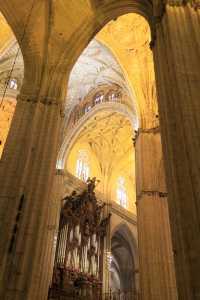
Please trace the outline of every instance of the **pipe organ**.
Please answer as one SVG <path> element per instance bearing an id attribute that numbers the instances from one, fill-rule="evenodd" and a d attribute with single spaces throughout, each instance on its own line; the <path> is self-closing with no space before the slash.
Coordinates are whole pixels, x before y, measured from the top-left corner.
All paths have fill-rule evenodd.
<path id="1" fill-rule="evenodd" d="M 102 283 L 103 258 L 104 246 L 104 240 L 111 215 L 109 213 L 105 218 L 105 203 L 97 201 L 94 190 L 95 186 L 96 178 L 89 178 L 87 182 L 87 189 L 80 194 L 78 194 L 74 191 L 71 195 L 63 199 L 63 205 L 61 210 L 58 236 L 53 275 L 52 284 L 49 293 L 49 299 L 97 299 L 95 300 L 101 299 Z"/>

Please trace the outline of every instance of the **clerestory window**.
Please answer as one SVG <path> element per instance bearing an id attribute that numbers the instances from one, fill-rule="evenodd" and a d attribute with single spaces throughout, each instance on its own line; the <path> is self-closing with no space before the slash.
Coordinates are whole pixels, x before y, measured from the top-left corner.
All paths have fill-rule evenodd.
<path id="1" fill-rule="evenodd" d="M 123 177 L 119 177 L 117 183 L 117 201 L 122 207 L 127 208 L 127 194 L 125 184 L 125 179 Z"/>
<path id="2" fill-rule="evenodd" d="M 10 79 L 9 84 L 9 88 L 12 89 L 17 90 L 18 86 L 17 81 L 16 79 Z"/>
<path id="3" fill-rule="evenodd" d="M 103 94 L 98 94 L 95 98 L 95 104 L 97 104 L 103 102 L 104 96 Z"/>

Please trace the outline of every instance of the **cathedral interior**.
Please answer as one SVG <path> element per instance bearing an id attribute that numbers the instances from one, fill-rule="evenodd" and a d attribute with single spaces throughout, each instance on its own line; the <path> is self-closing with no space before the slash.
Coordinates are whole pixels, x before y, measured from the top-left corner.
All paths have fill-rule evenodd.
<path id="1" fill-rule="evenodd" d="M 200 300 L 200 159 L 200 97 L 200 0 L 4 0 L 0 0 L 0 251 L 0 300 Z"/>

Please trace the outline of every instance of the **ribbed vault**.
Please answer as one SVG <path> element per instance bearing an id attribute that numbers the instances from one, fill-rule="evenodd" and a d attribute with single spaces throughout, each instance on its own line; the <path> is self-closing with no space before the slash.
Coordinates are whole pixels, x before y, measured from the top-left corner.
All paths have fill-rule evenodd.
<path id="1" fill-rule="evenodd" d="M 118 178 L 121 176 L 125 179 L 125 183 L 128 200 L 127 210 L 128 209 L 135 213 L 135 179 L 134 170 L 135 166 L 134 149 L 132 139 L 133 133 L 133 129 L 129 120 L 123 115 L 118 112 L 106 110 L 105 109 L 98 112 L 86 121 L 77 135 L 75 139 L 72 139 L 65 157 L 65 168 L 70 172 L 76 176 L 76 167 L 79 151 L 85 151 L 89 159 L 88 163 L 90 171 L 89 176 L 95 176 L 100 179 L 100 183 L 97 188 L 101 192 L 103 193 L 105 198 L 117 201 L 116 194 Z"/>
<path id="2" fill-rule="evenodd" d="M 136 12 L 146 17 L 151 24 L 152 7 L 151 2 L 146 0 L 142 1 L 133 1 L 129 0 L 121 1 L 87 1 L 80 0 L 75 2 L 59 0 L 53 2 L 45 1 L 5 0 L 0 0 L 0 10 L 4 15 L 16 36 L 22 50 L 25 64 L 25 81 L 23 87 L 23 93 L 29 94 L 31 88 L 33 96 L 39 95 L 43 96 L 47 95 L 62 99 L 65 94 L 66 85 L 65 82 L 69 75 L 71 69 L 76 60 L 92 38 L 106 23 L 120 15 L 130 12 Z M 25 35 L 23 34 L 26 28 Z"/>

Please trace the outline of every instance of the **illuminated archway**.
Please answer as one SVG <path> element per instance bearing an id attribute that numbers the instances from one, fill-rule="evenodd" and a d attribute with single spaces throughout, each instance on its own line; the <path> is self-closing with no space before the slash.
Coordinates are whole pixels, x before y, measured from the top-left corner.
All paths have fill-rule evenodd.
<path id="1" fill-rule="evenodd" d="M 7 137 L 11 124 L 17 102 L 17 96 L 22 86 L 24 73 L 24 64 L 22 54 L 19 47 L 20 47 L 10 27 L 5 19 L 0 12 L 0 41 L 1 39 L 0 48 L 0 157 L 1 157 Z"/>
<path id="2" fill-rule="evenodd" d="M 110 275 L 110 285 L 113 292 L 117 292 L 119 288 L 122 293 L 124 292 L 130 293 L 129 298 L 131 299 L 138 288 L 138 281 L 137 277 L 138 269 L 138 251 L 136 242 L 135 238 L 133 234 L 126 224 L 120 223 L 114 229 L 112 233 L 111 244 L 111 252 Z"/>
<path id="3" fill-rule="evenodd" d="M 135 178 L 134 171 L 135 167 L 134 150 L 132 139 L 134 129 L 126 115 L 112 107 L 112 109 L 108 109 L 109 107 L 102 104 L 104 109 L 101 109 L 101 105 L 98 105 L 98 109 L 89 116 L 80 126 L 72 131 L 73 133 L 68 140 L 68 146 L 63 154 L 63 169 L 67 170 L 72 174 L 80 178 L 77 173 L 77 164 L 79 160 L 80 151 L 86 153 L 88 158 L 85 166 L 88 171 L 89 176 L 96 176 L 100 181 L 97 187 L 107 201 L 113 201 L 118 203 L 117 194 L 118 187 L 117 184 L 119 176 L 122 176 L 126 182 L 127 203 L 126 208 L 135 213 Z"/>

